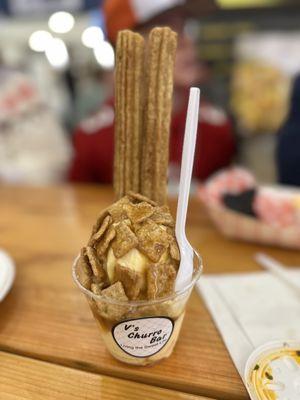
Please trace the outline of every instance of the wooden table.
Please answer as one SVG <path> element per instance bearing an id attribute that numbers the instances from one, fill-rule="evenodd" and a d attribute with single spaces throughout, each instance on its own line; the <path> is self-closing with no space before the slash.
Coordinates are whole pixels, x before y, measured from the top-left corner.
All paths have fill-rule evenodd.
<path id="1" fill-rule="evenodd" d="M 72 260 L 89 236 L 90 228 L 99 211 L 113 201 L 112 190 L 107 187 L 83 186 L 62 186 L 41 188 L 0 187 L 0 245 L 8 251 L 16 261 L 17 277 L 11 292 L 0 305 L 0 399 L 69 399 L 78 398 L 139 399 L 147 393 L 147 398 L 160 399 L 168 398 L 190 399 L 202 396 L 217 399 L 248 399 L 247 393 L 209 314 L 199 296 L 194 292 L 188 306 L 188 310 L 179 341 L 172 356 L 167 360 L 153 367 L 139 368 L 124 365 L 113 359 L 105 349 L 85 299 L 72 282 L 71 273 Z M 299 252 L 268 248 L 226 240 L 214 228 L 197 200 L 192 200 L 188 221 L 188 234 L 193 245 L 203 255 L 205 272 L 211 273 L 254 270 L 258 268 L 253 260 L 253 255 L 258 249 L 263 250 L 286 263 L 293 265 L 300 264 Z M 175 203 L 171 201 L 173 211 Z"/>

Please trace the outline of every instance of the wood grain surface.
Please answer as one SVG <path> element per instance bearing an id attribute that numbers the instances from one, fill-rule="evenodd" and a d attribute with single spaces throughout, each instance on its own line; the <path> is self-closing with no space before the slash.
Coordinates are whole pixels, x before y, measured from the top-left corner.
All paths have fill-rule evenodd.
<path id="1" fill-rule="evenodd" d="M 71 264 L 80 247 L 85 244 L 92 224 L 99 212 L 114 200 L 112 191 L 109 187 L 83 186 L 63 186 L 48 188 L 0 187 L 0 246 L 6 249 L 16 261 L 17 275 L 15 284 L 11 292 L 0 305 L 0 349 L 83 370 L 176 390 L 225 400 L 248 399 L 248 395 L 210 316 L 199 296 L 195 292 L 191 298 L 179 341 L 172 356 L 167 360 L 152 367 L 142 368 L 126 366 L 113 359 L 106 351 L 97 328 L 84 297 L 75 286 L 71 277 Z M 257 250 L 264 251 L 289 265 L 300 265 L 299 252 L 230 241 L 221 236 L 212 225 L 196 198 L 191 203 L 188 220 L 188 236 L 194 246 L 203 256 L 205 273 L 212 273 L 255 270 L 259 268 L 253 260 L 253 255 Z M 174 211 L 176 203 L 170 201 Z"/>
<path id="2" fill-rule="evenodd" d="M 143 398 L 154 400 L 163 400 L 167 399 L 182 400 L 209 400 L 209 399 L 179 392 L 128 381 L 85 372 L 27 358 L 0 352 L 0 392 L 1 400 L 83 400 L 97 400 L 101 399 L 110 400 L 120 400 L 124 399 L 139 400 Z"/>

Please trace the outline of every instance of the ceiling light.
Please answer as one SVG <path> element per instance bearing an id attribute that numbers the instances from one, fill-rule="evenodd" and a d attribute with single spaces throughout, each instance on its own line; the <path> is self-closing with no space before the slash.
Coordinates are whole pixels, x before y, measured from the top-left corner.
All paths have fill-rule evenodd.
<path id="1" fill-rule="evenodd" d="M 106 42 L 107 41 L 102 41 L 101 43 L 94 48 L 94 54 L 96 59 L 100 66 L 104 69 L 112 69 L 114 66 L 115 57 L 113 48 L 110 43 Z"/>
<path id="2" fill-rule="evenodd" d="M 32 33 L 29 38 L 29 45 L 32 50 L 37 52 L 41 52 L 45 51 L 50 41 L 53 39 L 51 34 L 47 31 L 41 30 L 39 30 Z"/>
<path id="3" fill-rule="evenodd" d="M 47 58 L 49 62 L 54 68 L 61 69 L 67 66 L 69 61 L 69 57 L 68 53 L 67 48 L 63 40 L 59 38 L 53 38 L 49 43 L 47 48 L 46 49 L 45 53 Z"/>
<path id="4" fill-rule="evenodd" d="M 48 22 L 49 28 L 53 31 L 57 33 L 66 33 L 70 31 L 73 27 L 75 22 L 74 19 L 73 15 L 67 12 L 63 11 L 59 11 L 51 15 Z"/>
<path id="5" fill-rule="evenodd" d="M 82 42 L 85 46 L 90 48 L 94 48 L 101 43 L 104 39 L 104 34 L 101 28 L 97 26 L 90 26 L 83 31 L 81 38 Z"/>

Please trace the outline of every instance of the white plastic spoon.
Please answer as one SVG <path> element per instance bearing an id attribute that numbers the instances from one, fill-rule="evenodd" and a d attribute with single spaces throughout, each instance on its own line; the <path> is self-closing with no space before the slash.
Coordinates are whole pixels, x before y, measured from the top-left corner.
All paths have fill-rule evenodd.
<path id="1" fill-rule="evenodd" d="M 197 134 L 200 94 L 200 89 L 192 87 L 190 91 L 188 107 L 186 120 L 184 141 L 182 157 L 178 200 L 175 232 L 180 252 L 181 260 L 175 284 L 175 291 L 179 291 L 191 282 L 193 271 L 193 261 L 194 253 L 192 247 L 187 239 L 185 231 L 187 210 L 189 198 L 191 179 L 192 174 L 195 148 Z"/>

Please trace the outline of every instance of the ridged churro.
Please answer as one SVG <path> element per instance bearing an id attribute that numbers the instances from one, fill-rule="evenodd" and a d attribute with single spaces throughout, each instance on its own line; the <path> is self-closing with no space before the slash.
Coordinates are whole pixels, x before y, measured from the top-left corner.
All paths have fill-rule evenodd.
<path id="1" fill-rule="evenodd" d="M 172 104 L 173 82 L 173 71 L 177 39 L 177 35 L 169 28 L 154 28 L 151 32 L 149 38 L 149 44 L 147 68 L 147 87 L 146 102 L 144 116 L 144 138 L 142 146 L 141 187 L 141 193 L 162 204 L 166 203 L 167 187 L 167 175 L 169 152 L 169 134 Z"/>
<path id="2" fill-rule="evenodd" d="M 115 149 L 114 172 L 114 186 L 117 199 L 121 197 L 130 190 L 140 191 L 140 156 L 142 121 L 142 94 L 141 87 L 142 81 L 141 77 L 144 60 L 144 39 L 139 34 L 126 30 L 120 32 L 117 39 L 116 56 L 116 89 L 115 94 L 116 100 L 115 107 L 116 111 L 115 120 Z"/>

